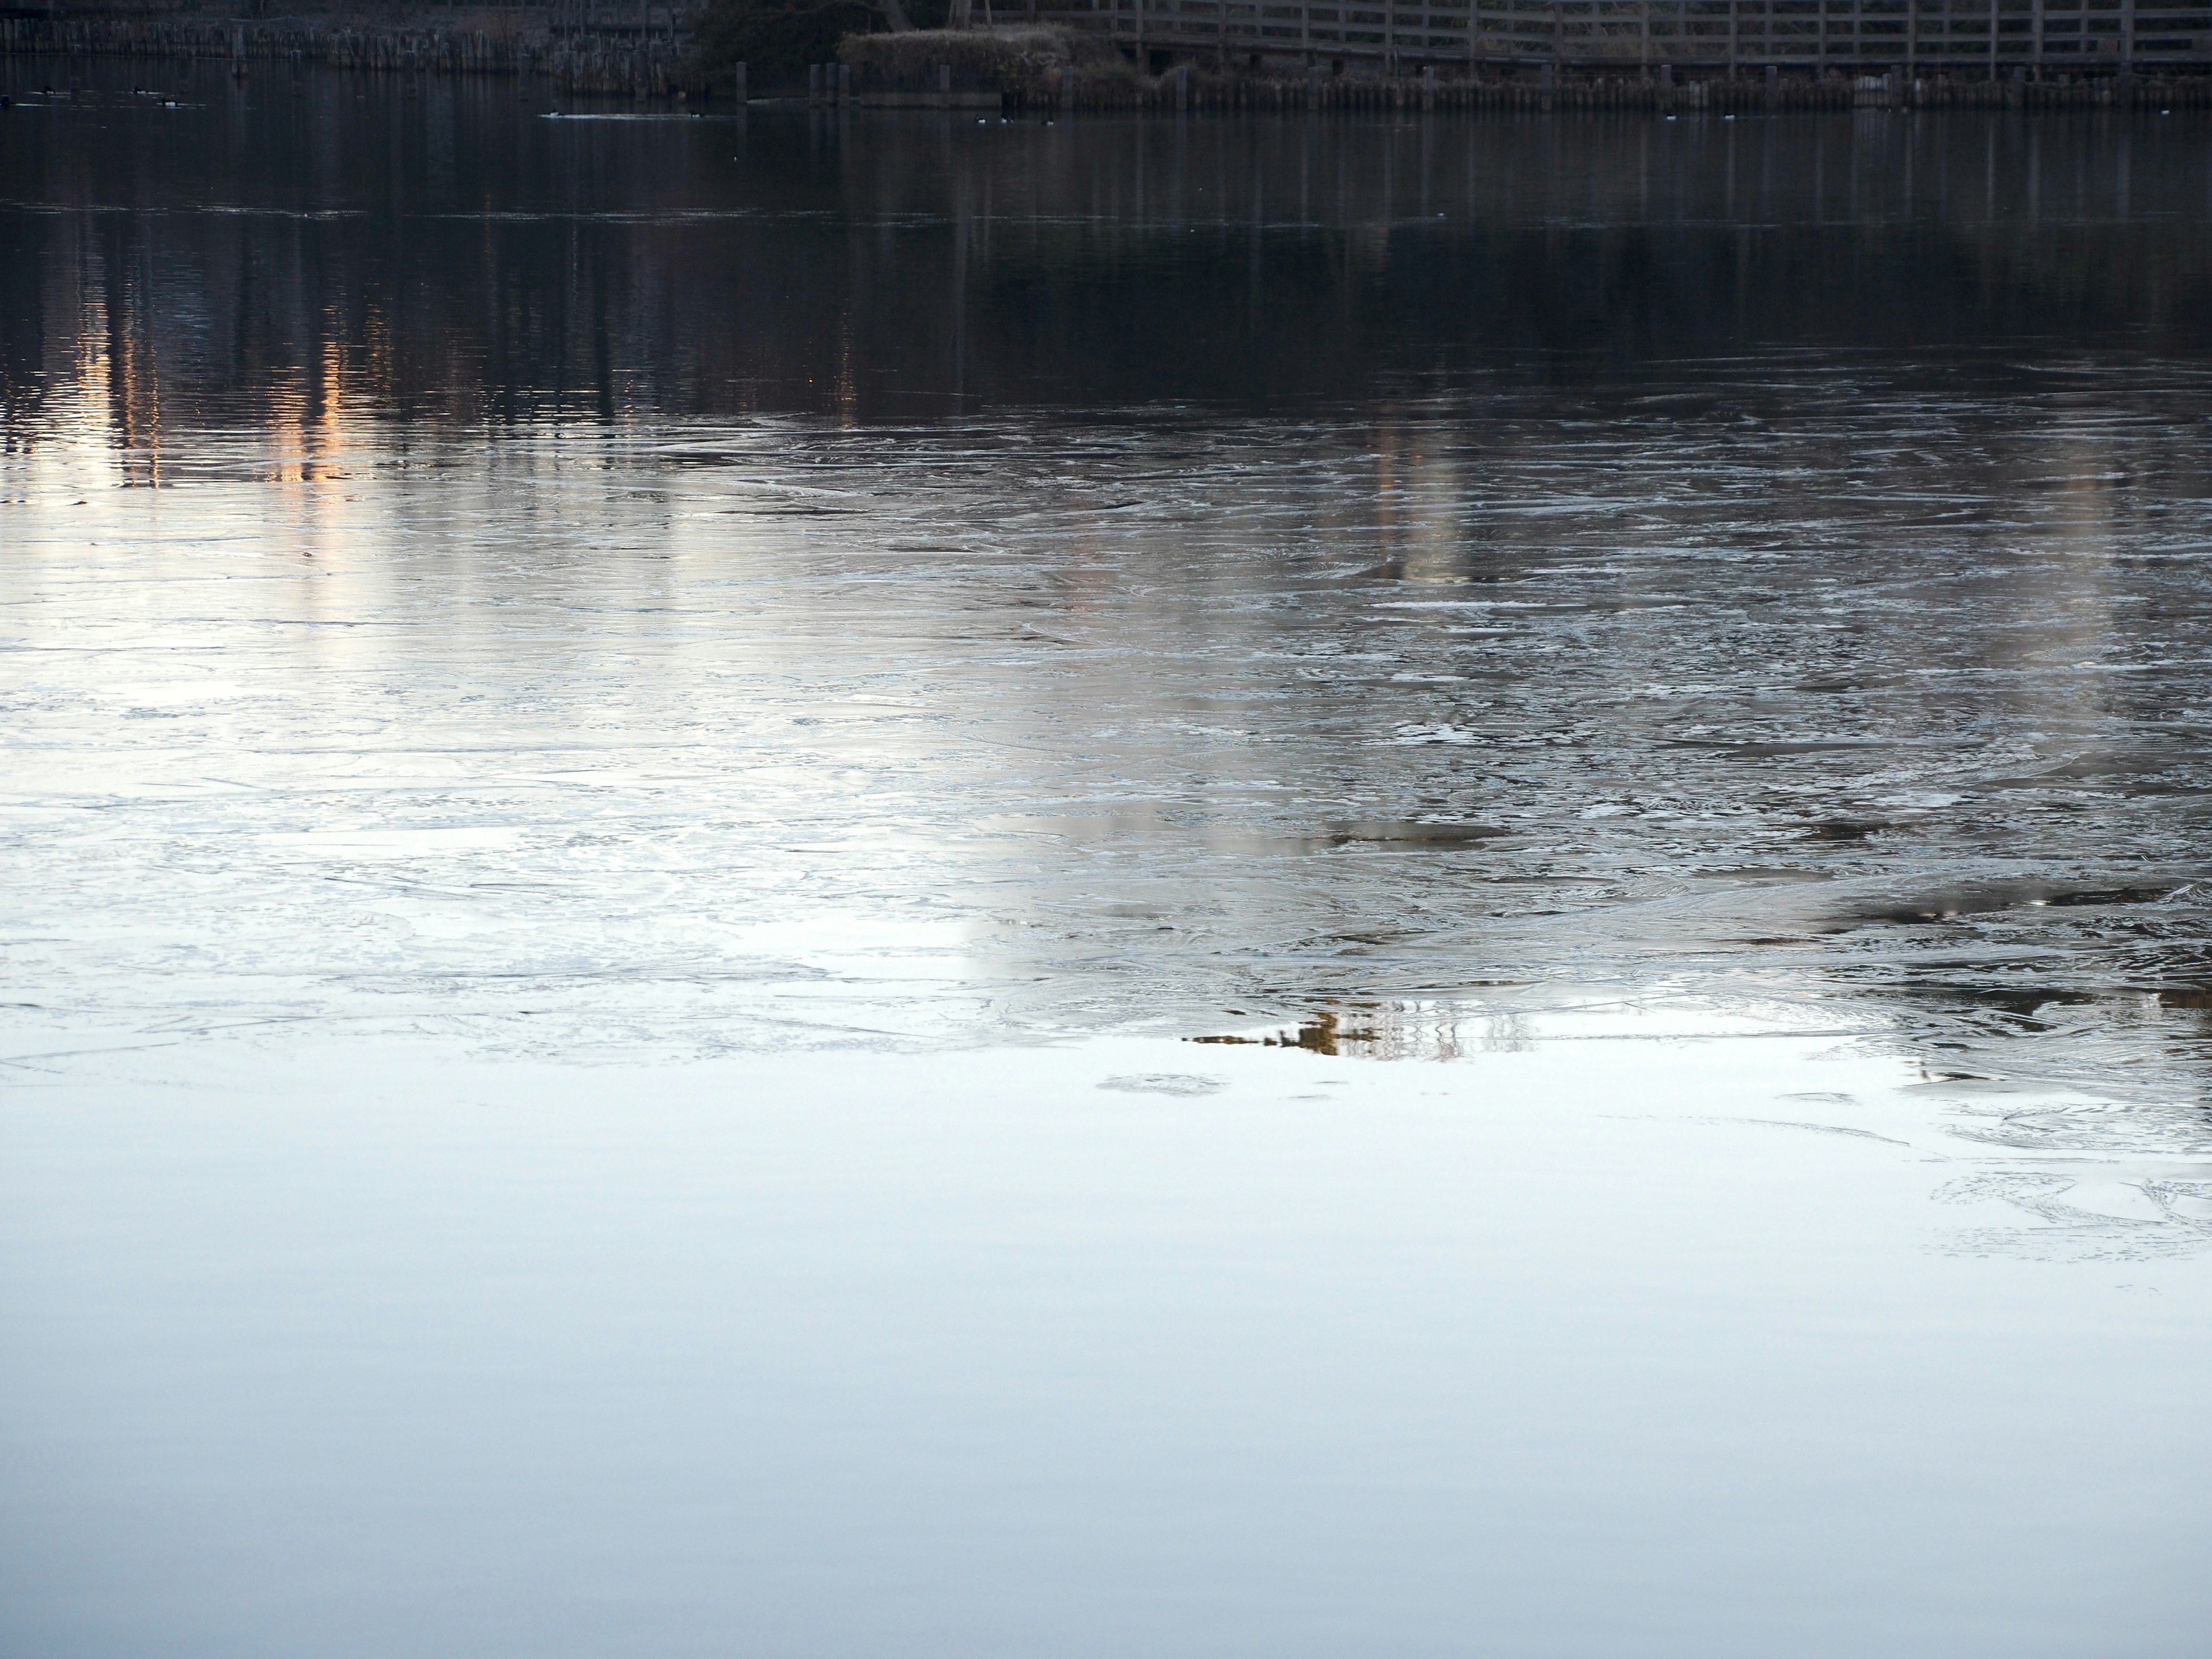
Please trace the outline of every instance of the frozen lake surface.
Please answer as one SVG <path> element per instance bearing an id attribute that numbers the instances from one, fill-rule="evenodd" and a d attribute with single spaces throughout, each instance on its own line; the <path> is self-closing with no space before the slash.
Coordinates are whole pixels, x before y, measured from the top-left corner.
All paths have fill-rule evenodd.
<path id="1" fill-rule="evenodd" d="M 200 1655 L 2186 1655 L 2203 1644 L 2212 1466 L 2212 127 L 2179 117 L 978 123 L 929 118 L 557 123 L 530 88 L 207 74 L 100 65 L 0 60 L 0 1650 L 77 1656 Z"/>

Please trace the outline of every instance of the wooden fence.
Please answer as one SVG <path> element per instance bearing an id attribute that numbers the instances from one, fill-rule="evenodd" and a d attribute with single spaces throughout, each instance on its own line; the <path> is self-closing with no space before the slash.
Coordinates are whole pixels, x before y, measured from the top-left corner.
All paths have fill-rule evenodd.
<path id="1" fill-rule="evenodd" d="M 1363 62 L 1392 74 L 1425 65 L 1558 64 L 1584 69 L 1774 66 L 1797 70 L 1922 69 L 1955 75 L 1979 69 L 2108 75 L 2140 66 L 2212 65 L 2212 0 L 2178 5 L 2157 0 L 1381 0 L 1378 4 L 1319 0 L 1093 0 L 1042 15 L 1081 29 L 1104 33 L 1145 61 L 1189 58 L 1224 68 Z"/>

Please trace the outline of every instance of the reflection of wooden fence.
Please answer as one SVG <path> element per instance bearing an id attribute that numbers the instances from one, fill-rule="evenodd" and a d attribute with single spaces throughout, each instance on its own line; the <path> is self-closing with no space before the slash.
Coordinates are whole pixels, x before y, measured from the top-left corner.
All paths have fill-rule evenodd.
<path id="1" fill-rule="evenodd" d="M 1092 0 L 1050 13 L 1055 21 L 1107 34 L 1125 47 L 1241 64 L 1261 61 L 1381 60 L 1384 64 L 1553 63 L 1585 67 L 1674 64 L 1847 69 L 1898 65 L 1954 72 L 2019 67 L 2108 73 L 2134 65 L 2212 64 L 2212 0 L 2182 5 L 2162 0 Z"/>

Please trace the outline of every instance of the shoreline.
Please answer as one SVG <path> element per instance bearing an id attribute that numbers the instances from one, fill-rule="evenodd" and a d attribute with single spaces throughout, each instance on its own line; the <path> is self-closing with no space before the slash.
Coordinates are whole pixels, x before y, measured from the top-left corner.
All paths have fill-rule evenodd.
<path id="1" fill-rule="evenodd" d="M 2212 65 L 2159 73 L 2092 72 L 2031 78 L 2027 75 L 1780 73 L 1729 74 L 1724 70 L 1600 72 L 1537 66 L 1486 66 L 1469 74 L 1341 75 L 1223 74 L 1184 64 L 1146 77 L 1116 57 L 1106 65 L 1068 66 L 1054 76 L 933 90 L 815 78 L 811 91 L 744 97 L 744 67 L 711 75 L 697 63 L 689 35 L 673 27 L 515 27 L 514 12 L 459 13 L 453 24 L 330 25 L 301 19 L 0 18 L 0 58 L 99 58 L 230 64 L 240 76 L 270 64 L 314 65 L 355 72 L 547 78 L 568 93 L 752 106 L 968 110 L 992 106 L 1008 112 L 1223 113 L 1651 111 L 1674 113 L 1905 109 L 2073 110 L 2212 108 Z"/>

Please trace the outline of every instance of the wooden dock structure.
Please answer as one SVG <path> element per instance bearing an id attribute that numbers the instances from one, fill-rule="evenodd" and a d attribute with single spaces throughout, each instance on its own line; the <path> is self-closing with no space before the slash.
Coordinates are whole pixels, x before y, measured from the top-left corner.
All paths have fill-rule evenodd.
<path id="1" fill-rule="evenodd" d="M 1224 71 L 1277 71 L 1292 66 L 1396 77 L 1430 68 L 1473 70 L 1549 65 L 1585 72 L 1701 70 L 1848 73 L 1896 70 L 1955 78 L 1973 74 L 2117 76 L 2139 70 L 2212 69 L 2212 0 L 1091 0 L 1038 12 L 1039 19 L 1106 35 L 1149 71 L 1186 60 Z"/>

